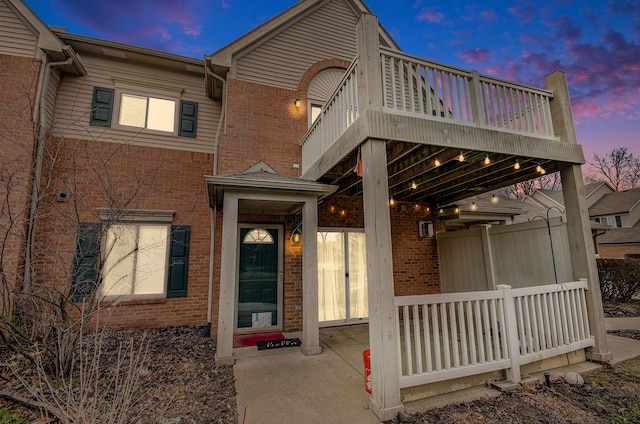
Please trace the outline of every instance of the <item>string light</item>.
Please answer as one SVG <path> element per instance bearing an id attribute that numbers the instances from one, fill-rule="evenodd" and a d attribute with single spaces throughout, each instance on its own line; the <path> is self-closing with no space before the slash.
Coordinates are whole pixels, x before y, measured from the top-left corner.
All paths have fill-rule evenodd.
<path id="1" fill-rule="evenodd" d="M 346 215 L 346 210 L 344 209 L 342 209 L 340 213 L 341 217 L 345 217 Z"/>
<path id="2" fill-rule="evenodd" d="M 464 162 L 465 158 L 462 151 L 460 151 L 460 155 L 459 153 L 458 159 L 460 162 Z"/>
<path id="3" fill-rule="evenodd" d="M 460 210 L 457 206 L 454 210 L 454 214 L 455 212 L 456 214 L 460 212 Z"/>
<path id="4" fill-rule="evenodd" d="M 441 208 L 439 211 L 440 214 L 443 214 L 444 213 L 444 209 Z"/>
<path id="5" fill-rule="evenodd" d="M 413 182 L 412 180 L 411 187 L 413 190 L 417 189 L 417 185 L 414 180 Z"/>
<path id="6" fill-rule="evenodd" d="M 436 158 L 434 161 L 434 163 L 435 167 L 439 167 L 441 164 L 441 162 Z"/>
<path id="7" fill-rule="evenodd" d="M 541 167 L 540 172 L 541 176 L 542 175 L 546 174 L 546 170 L 545 169 Z"/>
<path id="8" fill-rule="evenodd" d="M 520 164 L 518 160 L 516 159 L 514 166 L 515 171 L 516 170 L 519 170 L 520 168 Z"/>
<path id="9" fill-rule="evenodd" d="M 395 204 L 395 201 L 392 196 L 389 201 L 389 205 L 392 206 L 396 205 Z"/>
<path id="10" fill-rule="evenodd" d="M 484 164 L 487 165 L 489 165 L 491 162 L 488 154 L 487 154 L 484 160 Z"/>
<path id="11" fill-rule="evenodd" d="M 541 173 L 542 169 L 542 168 L 538 162 L 536 169 L 536 172 Z"/>

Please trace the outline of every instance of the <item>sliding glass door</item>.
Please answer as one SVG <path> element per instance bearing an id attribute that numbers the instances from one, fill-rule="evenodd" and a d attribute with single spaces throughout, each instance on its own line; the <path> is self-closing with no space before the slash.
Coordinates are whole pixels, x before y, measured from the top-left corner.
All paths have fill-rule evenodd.
<path id="1" fill-rule="evenodd" d="M 319 319 L 322 325 L 337 325 L 358 322 L 368 319 L 368 301 L 366 269 L 365 232 L 349 229 L 338 230 L 334 229 L 319 230 L 317 238 L 318 242 L 319 302 Z"/>

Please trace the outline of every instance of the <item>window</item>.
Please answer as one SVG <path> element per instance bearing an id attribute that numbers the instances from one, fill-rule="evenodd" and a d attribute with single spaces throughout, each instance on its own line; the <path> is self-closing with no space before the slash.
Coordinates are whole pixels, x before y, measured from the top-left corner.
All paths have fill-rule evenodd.
<path id="1" fill-rule="evenodd" d="M 99 284 L 99 295 L 104 296 L 119 296 L 123 297 L 150 296 L 183 297 L 187 295 L 188 254 L 189 250 L 190 227 L 148 222 L 121 222 L 104 227 L 101 223 L 81 223 L 73 262 L 72 287 L 70 296 L 73 301 L 81 301 L 90 298 Z"/>
<path id="2" fill-rule="evenodd" d="M 309 125 L 311 126 L 320 115 L 323 105 L 319 103 L 315 103 L 311 102 L 309 108 Z"/>
<path id="3" fill-rule="evenodd" d="M 606 217 L 601 217 L 599 222 L 605 225 L 606 225 L 610 224 L 608 222 L 608 218 Z"/>
<path id="4" fill-rule="evenodd" d="M 175 130 L 175 125 L 176 102 L 172 100 L 137 95 L 125 93 L 121 93 L 120 99 L 118 125 L 129 126 L 173 133 Z"/>
<path id="5" fill-rule="evenodd" d="M 163 294 L 165 289 L 168 238 L 169 228 L 165 225 L 131 225 L 113 225 L 108 228 L 106 235 L 104 266 L 104 274 L 101 292 L 102 296 L 121 296 Z"/>
<path id="6" fill-rule="evenodd" d="M 197 121 L 198 103 L 188 101 L 142 94 L 118 89 L 118 91 L 110 88 L 94 87 L 93 97 L 90 116 L 90 125 L 96 126 L 111 127 L 114 120 L 118 127 L 128 127 L 174 134 L 184 137 L 196 138 L 197 132 Z"/>
<path id="7" fill-rule="evenodd" d="M 622 226 L 621 217 L 620 215 L 616 215 L 615 217 L 615 221 L 616 225 L 614 225 L 618 228 L 621 228 Z"/>

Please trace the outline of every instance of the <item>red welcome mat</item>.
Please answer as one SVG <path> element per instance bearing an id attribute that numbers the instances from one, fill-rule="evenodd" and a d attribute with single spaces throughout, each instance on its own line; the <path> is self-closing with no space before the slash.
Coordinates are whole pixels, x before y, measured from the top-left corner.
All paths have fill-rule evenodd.
<path id="1" fill-rule="evenodd" d="M 256 342 L 261 341 L 279 340 L 286 339 L 282 333 L 270 333 L 266 334 L 258 334 L 244 335 L 234 336 L 233 346 L 234 348 L 249 347 L 256 346 Z"/>

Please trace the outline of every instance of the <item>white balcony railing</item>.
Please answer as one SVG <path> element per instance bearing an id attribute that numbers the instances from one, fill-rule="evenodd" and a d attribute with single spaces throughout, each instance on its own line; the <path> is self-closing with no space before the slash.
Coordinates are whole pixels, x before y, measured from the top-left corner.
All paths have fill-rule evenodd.
<path id="1" fill-rule="evenodd" d="M 519 382 L 521 365 L 592 346 L 594 342 L 590 335 L 585 299 L 586 279 L 575 282 L 516 289 L 504 285 L 501 290 L 419 296 L 395 297 L 395 304 L 399 339 L 398 350 L 400 361 L 400 387 L 404 388 L 503 369 L 508 369 L 511 381 Z"/>
<path id="2" fill-rule="evenodd" d="M 550 91 L 530 87 L 478 74 L 474 71 L 469 71 L 444 65 L 388 49 L 380 48 L 381 64 L 383 84 L 383 98 L 385 109 L 391 113 L 399 113 L 434 119 L 452 120 L 462 124 L 471 124 L 480 127 L 527 134 L 539 137 L 550 138 L 554 137 L 549 102 L 553 95 Z"/>
<path id="3" fill-rule="evenodd" d="M 323 108 L 320 114 L 305 135 L 301 143 L 302 147 L 302 162 L 303 170 L 307 170 L 313 163 L 325 153 L 344 131 L 348 129 L 359 116 L 358 104 L 357 73 L 357 60 L 354 60 L 333 94 Z"/>
<path id="4" fill-rule="evenodd" d="M 553 96 L 552 92 L 481 75 L 474 71 L 469 71 L 444 65 L 385 48 L 380 48 L 380 68 L 382 83 L 383 110 L 388 113 L 407 115 L 430 120 L 442 120 L 459 124 L 544 138 L 553 139 L 554 133 L 551 120 L 550 101 Z M 357 119 L 361 113 L 358 107 L 358 67 L 356 59 L 346 72 L 344 77 L 316 120 L 301 141 L 303 173 L 310 168 Z"/>

